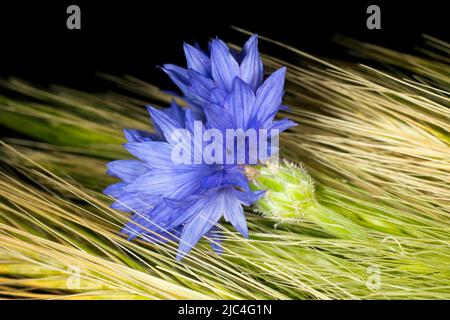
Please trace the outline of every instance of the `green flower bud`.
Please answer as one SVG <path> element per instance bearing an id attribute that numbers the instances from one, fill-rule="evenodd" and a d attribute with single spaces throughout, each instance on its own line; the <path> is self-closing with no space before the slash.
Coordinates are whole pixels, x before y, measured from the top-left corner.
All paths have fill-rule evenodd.
<path id="1" fill-rule="evenodd" d="M 300 221 L 307 221 L 315 223 L 321 227 L 328 233 L 339 238 L 344 238 L 348 239 L 357 238 L 367 238 L 366 230 L 338 212 L 324 206 L 317 201 L 316 196 L 314 183 L 312 179 L 304 168 L 287 161 L 281 163 L 273 161 L 269 161 L 264 164 L 251 167 L 246 167 L 246 173 L 252 184 L 252 188 L 260 190 L 266 190 L 265 195 L 254 204 L 255 211 L 267 217 L 278 219 L 284 223 L 294 223 Z"/>

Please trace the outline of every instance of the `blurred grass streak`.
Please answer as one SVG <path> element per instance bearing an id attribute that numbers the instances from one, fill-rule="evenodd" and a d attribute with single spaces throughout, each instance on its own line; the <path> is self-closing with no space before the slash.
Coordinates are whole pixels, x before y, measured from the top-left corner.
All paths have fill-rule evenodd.
<path id="1" fill-rule="evenodd" d="M 337 40 L 368 63 L 377 62 L 377 67 L 337 61 L 323 60 L 269 39 L 297 57 L 287 62 L 265 55 L 267 69 L 288 65 L 285 103 L 292 109 L 287 115 L 300 124 L 281 137 L 283 156 L 292 161 L 303 164 L 315 181 L 318 200 L 323 206 L 338 212 L 365 230 L 370 237 L 358 239 L 337 239 L 313 224 L 300 220 L 290 224 L 248 213 L 250 239 L 244 240 L 225 226 L 224 255 L 214 255 L 204 242 L 180 263 L 175 261 L 176 243 L 158 247 L 141 241 L 129 242 L 118 232 L 127 220 L 128 215 L 109 209 L 110 200 L 100 191 L 114 180 L 105 174 L 105 161 L 130 157 L 121 146 L 124 128 L 149 129 L 150 125 L 144 104 L 165 105 L 173 98 L 151 85 L 131 77 L 102 76 L 118 85 L 113 92 L 89 93 L 56 86 L 45 90 L 16 79 L 2 80 L 2 86 L 16 97 L 0 96 L 0 125 L 18 134 L 13 138 L 3 138 L 0 147 L 0 298 L 82 299 L 404 299 L 450 299 L 450 114 L 448 44 L 427 36 L 428 49 L 420 49 L 420 55 L 404 54 L 343 38 Z"/>

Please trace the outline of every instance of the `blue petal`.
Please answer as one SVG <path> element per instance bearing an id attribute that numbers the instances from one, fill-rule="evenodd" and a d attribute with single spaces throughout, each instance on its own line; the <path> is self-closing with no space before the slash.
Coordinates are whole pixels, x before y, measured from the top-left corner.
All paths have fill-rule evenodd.
<path id="1" fill-rule="evenodd" d="M 208 56 L 202 51 L 186 43 L 183 46 L 185 54 L 188 68 L 193 69 L 201 74 L 205 76 L 210 77 L 211 73 L 211 62 Z"/>
<path id="2" fill-rule="evenodd" d="M 208 190 L 212 188 L 216 188 L 220 186 L 223 179 L 223 172 L 221 171 L 217 171 L 213 173 L 212 174 L 205 177 L 201 180 L 201 185 L 204 189 Z"/>
<path id="3" fill-rule="evenodd" d="M 159 197 L 143 193 L 128 193 L 124 195 L 117 197 L 116 201 L 111 205 L 111 208 L 122 211 L 127 212 L 131 212 L 144 213 L 149 211 L 153 208 L 155 204 L 159 199 Z"/>
<path id="4" fill-rule="evenodd" d="M 239 78 L 235 78 L 232 89 L 230 93 L 227 97 L 225 102 L 225 106 L 228 110 L 231 118 L 234 125 L 233 129 L 246 129 L 249 122 L 250 122 L 253 109 L 255 101 L 255 96 L 252 90 L 249 85 Z"/>
<path id="5" fill-rule="evenodd" d="M 225 215 L 226 219 L 231 222 L 236 229 L 246 237 L 248 236 L 248 232 L 244 214 L 238 199 L 235 196 L 231 187 L 210 190 L 185 211 L 194 218 L 185 224 L 181 237 L 179 248 L 177 256 L 177 260 L 181 260 L 205 234 L 212 230 L 222 215 Z"/>
<path id="6" fill-rule="evenodd" d="M 173 199 L 169 199 L 161 198 L 161 199 L 150 212 L 143 214 L 138 213 L 132 216 L 132 220 L 126 225 L 122 232 L 129 235 L 129 240 L 143 233 L 146 233 L 145 229 L 152 230 L 158 233 L 163 233 L 177 228 L 189 221 L 197 214 L 202 207 L 206 197 L 193 196 L 191 197 L 186 197 L 190 200 L 182 200 L 178 201 Z"/>
<path id="7" fill-rule="evenodd" d="M 153 195 L 158 195 L 177 199 L 181 199 L 198 191 L 201 186 L 200 183 L 201 179 L 209 173 L 206 167 L 205 170 L 196 169 L 192 170 L 167 170 L 163 169 L 150 171 L 136 179 L 136 180 L 125 187 L 125 191 L 130 192 L 144 192 Z"/>
<path id="8" fill-rule="evenodd" d="M 183 228 L 181 225 L 176 228 L 171 229 L 166 231 L 158 231 L 154 233 L 146 232 L 140 235 L 143 239 L 151 243 L 159 244 L 163 244 L 169 241 L 178 241 L 181 235 L 181 232 Z"/>
<path id="9" fill-rule="evenodd" d="M 124 187 L 128 184 L 124 182 L 119 182 L 111 185 L 110 185 L 103 190 L 103 193 L 109 196 L 113 197 L 117 197 L 124 193 Z"/>
<path id="10" fill-rule="evenodd" d="M 200 202 L 202 206 L 197 205 L 192 207 L 199 210 L 193 219 L 184 226 L 180 241 L 179 248 L 176 259 L 180 261 L 210 229 L 216 224 L 222 215 L 224 206 L 222 197 L 218 194 L 213 196 L 213 198 L 208 201 Z"/>
<path id="11" fill-rule="evenodd" d="M 244 50 L 245 56 L 242 61 L 240 65 L 241 77 L 245 82 L 249 84 L 253 91 L 256 91 L 261 84 L 263 79 L 263 65 L 258 49 L 258 44 L 257 35 L 253 35 L 248 41 Z"/>
<path id="12" fill-rule="evenodd" d="M 175 164 L 172 160 L 171 156 L 172 148 L 167 142 L 157 141 L 147 141 L 149 142 L 133 143 L 128 143 L 124 145 L 127 150 L 133 155 L 143 161 L 149 166 L 153 168 L 171 168 L 175 166 Z M 146 171 L 138 173 L 141 175 Z"/>
<path id="13" fill-rule="evenodd" d="M 223 232 L 219 230 L 218 226 L 213 226 L 205 235 L 208 239 L 210 243 L 211 248 L 218 254 L 220 254 L 223 252 L 223 248 L 221 244 L 223 240 Z"/>
<path id="14" fill-rule="evenodd" d="M 167 115 L 172 119 L 176 121 L 180 126 L 181 128 L 184 124 L 185 120 L 185 114 L 186 110 L 179 106 L 175 101 L 176 100 L 172 100 L 170 107 L 165 109 L 161 109 L 162 113 L 163 112 Z"/>
<path id="15" fill-rule="evenodd" d="M 128 235 L 128 240 L 132 240 L 143 233 L 147 233 L 149 229 L 153 231 L 159 233 L 167 231 L 163 227 L 159 226 L 158 221 L 153 221 L 150 217 L 151 210 L 150 213 L 142 213 L 138 212 L 132 216 L 131 220 L 122 228 L 121 232 Z M 170 214 L 170 208 L 166 208 L 167 214 Z M 156 207 L 152 210 L 154 210 L 158 207 Z"/>
<path id="16" fill-rule="evenodd" d="M 183 207 L 187 207 L 193 203 L 194 200 L 195 202 L 198 198 L 198 196 L 194 195 L 189 196 L 184 198 L 185 199 L 179 200 L 171 198 L 161 198 L 161 201 L 166 205 L 174 209 L 178 209 Z"/>
<path id="17" fill-rule="evenodd" d="M 183 145 L 183 147 L 187 152 L 191 151 L 191 161 L 197 160 L 199 161 L 195 163 L 202 163 L 203 147 L 203 134 L 205 130 L 204 124 L 200 121 L 195 118 L 195 114 L 189 109 L 186 113 L 186 120 L 185 124 L 186 128 L 190 132 L 189 136 L 191 141 L 191 146 Z M 199 159 L 195 159 L 195 156 L 199 157 Z"/>
<path id="18" fill-rule="evenodd" d="M 257 34 L 254 34 L 247 40 L 243 47 L 237 60 L 239 64 L 242 62 L 248 53 L 249 51 L 249 49 L 255 40 L 257 40 L 258 36 Z"/>
<path id="19" fill-rule="evenodd" d="M 247 177 L 239 170 L 230 170 L 228 169 L 225 174 L 222 181 L 222 185 L 227 185 L 239 187 L 249 192 L 251 190 L 250 189 Z"/>
<path id="20" fill-rule="evenodd" d="M 214 104 L 221 105 L 223 105 L 226 97 L 227 96 L 227 92 L 225 90 L 218 88 L 216 88 L 212 90 L 210 96 L 210 102 Z"/>
<path id="21" fill-rule="evenodd" d="M 170 143 L 172 140 L 172 135 L 174 131 L 183 127 L 168 115 L 161 111 L 150 106 L 147 107 L 147 108 L 154 122 L 160 129 L 166 140 Z"/>
<path id="22" fill-rule="evenodd" d="M 149 230 L 161 234 L 166 232 L 170 232 L 170 230 L 178 228 L 188 220 L 190 216 L 181 214 L 184 210 L 178 210 L 166 205 L 166 202 L 160 200 L 151 211 L 143 213 L 137 212 L 126 225 L 121 232 L 128 235 L 130 240 L 142 234 L 148 234 Z"/>
<path id="23" fill-rule="evenodd" d="M 298 126 L 296 125 L 298 124 L 293 121 L 286 118 L 284 118 L 284 119 L 272 122 L 272 123 L 269 128 L 268 133 L 269 131 L 269 136 L 271 136 L 275 133 L 273 133 L 273 129 L 275 129 L 279 132 L 285 131 L 287 129 L 294 126 Z"/>
<path id="24" fill-rule="evenodd" d="M 210 79 L 202 75 L 198 72 L 194 70 L 190 69 L 189 70 L 189 74 L 191 78 L 191 87 L 193 92 L 206 101 L 209 101 L 211 93 L 211 92 L 215 87 L 215 86 L 214 82 Z"/>
<path id="25" fill-rule="evenodd" d="M 276 71 L 270 76 L 265 81 L 257 91 L 256 95 L 256 99 L 254 109 L 255 114 L 257 119 L 261 122 L 263 122 L 267 120 L 269 116 L 274 116 L 280 105 L 282 101 L 284 82 L 286 69 L 287 68 L 283 67 Z"/>
<path id="26" fill-rule="evenodd" d="M 141 175 L 148 171 L 148 170 L 141 161 L 135 160 L 118 160 L 107 163 L 108 173 L 121 179 L 128 183 L 133 181 Z M 138 144 L 140 143 L 135 143 Z"/>
<path id="27" fill-rule="evenodd" d="M 227 205 L 225 211 L 223 212 L 225 220 L 231 223 L 237 231 L 241 233 L 245 238 L 248 238 L 248 230 L 246 221 L 243 209 L 239 201 L 235 198 L 231 192 L 231 187 L 228 192 L 227 201 Z"/>
<path id="28" fill-rule="evenodd" d="M 178 208 L 172 209 L 172 213 L 169 215 L 165 214 L 163 210 L 153 213 L 154 219 L 162 222 L 166 228 L 173 228 L 181 224 L 189 223 L 205 206 L 205 202 L 209 199 L 203 195 L 200 196 L 196 195 L 192 195 L 184 198 L 189 200 L 180 201 Z M 161 202 L 166 204 L 166 201 Z"/>
<path id="29" fill-rule="evenodd" d="M 291 108 L 289 106 L 285 105 L 280 105 L 279 110 L 287 112 L 290 112 L 291 110 Z"/>
<path id="30" fill-rule="evenodd" d="M 189 96 L 189 88 L 190 82 L 187 70 L 178 66 L 171 64 L 165 64 L 162 69 L 178 87 L 185 95 Z"/>
<path id="31" fill-rule="evenodd" d="M 233 128 L 233 121 L 227 111 L 222 106 L 214 104 L 210 104 L 205 107 L 205 112 L 207 123 L 209 128 L 215 128 L 220 130 L 224 132 L 228 128 Z"/>
<path id="32" fill-rule="evenodd" d="M 231 88 L 233 81 L 235 77 L 240 76 L 240 72 L 239 65 L 233 57 L 225 43 L 218 39 L 212 40 L 211 49 L 212 75 L 213 78 L 220 87 L 229 91 Z"/>
<path id="33" fill-rule="evenodd" d="M 261 198 L 265 194 L 266 190 L 260 190 L 252 192 L 244 192 L 236 190 L 233 190 L 234 196 L 238 199 L 240 203 L 246 206 L 250 206 L 251 205 Z"/>
<path id="34" fill-rule="evenodd" d="M 136 142 L 151 141 L 155 140 L 156 141 L 161 140 L 161 136 L 141 130 L 128 129 L 124 129 L 124 135 L 128 142 Z"/>

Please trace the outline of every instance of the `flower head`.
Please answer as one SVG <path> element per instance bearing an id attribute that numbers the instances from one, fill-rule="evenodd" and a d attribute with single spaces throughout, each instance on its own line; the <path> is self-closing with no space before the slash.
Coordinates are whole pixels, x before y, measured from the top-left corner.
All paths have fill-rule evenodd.
<path id="1" fill-rule="evenodd" d="M 235 153 L 236 149 L 249 150 L 248 140 L 256 139 L 256 149 L 260 149 L 266 141 L 270 141 L 280 132 L 296 124 L 286 119 L 275 122 L 274 118 L 281 106 L 286 68 L 280 68 L 263 82 L 263 67 L 257 46 L 257 36 L 251 36 L 240 53 L 233 52 L 219 39 L 212 40 L 209 54 L 189 44 L 184 45 L 188 69 L 166 64 L 164 70 L 181 90 L 190 108 L 183 109 L 173 102 L 169 109 L 163 110 L 148 107 L 156 133 L 125 129 L 125 135 L 128 141 L 124 147 L 138 159 L 113 161 L 108 164 L 108 173 L 123 180 L 106 188 L 104 192 L 116 199 L 111 208 L 133 213 L 131 220 L 122 231 L 132 239 L 138 236 L 148 241 L 159 243 L 171 240 L 179 240 L 178 260 L 180 259 L 206 234 L 212 241 L 213 250 L 220 251 L 217 225 L 222 217 L 246 238 L 248 233 L 243 206 L 250 206 L 263 195 L 263 191 L 251 191 L 245 172 L 245 165 L 250 164 L 249 157 L 244 157 L 244 162 L 238 163 L 234 154 L 230 163 L 217 154 Z M 225 136 L 227 130 L 255 130 L 256 136 L 245 138 L 241 144 L 234 144 L 235 136 L 231 147 L 222 141 L 216 149 L 207 148 L 210 141 L 197 133 L 212 130 Z M 271 148 L 266 157 L 257 157 L 256 162 L 265 160 L 278 150 Z M 261 131 L 270 133 L 263 137 Z M 204 150 L 214 150 L 210 154 Z"/>

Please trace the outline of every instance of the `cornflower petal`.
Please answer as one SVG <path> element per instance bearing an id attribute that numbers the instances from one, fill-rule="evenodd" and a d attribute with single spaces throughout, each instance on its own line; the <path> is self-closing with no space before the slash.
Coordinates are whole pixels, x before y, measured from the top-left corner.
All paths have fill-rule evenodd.
<path id="1" fill-rule="evenodd" d="M 189 75 L 191 78 L 191 87 L 194 93 L 200 97 L 202 99 L 206 101 L 209 101 L 211 97 L 211 92 L 216 86 L 213 80 L 204 76 L 198 72 L 192 69 L 189 69 Z"/>
<path id="2" fill-rule="evenodd" d="M 141 130 L 128 129 L 124 129 L 124 135 L 128 142 L 134 142 L 153 141 L 157 141 L 161 139 L 161 137 L 159 134 L 155 134 L 151 133 Z"/>
<path id="3" fill-rule="evenodd" d="M 282 67 L 270 75 L 258 89 L 256 93 L 256 99 L 254 109 L 255 116 L 257 120 L 261 122 L 265 122 L 269 116 L 274 115 L 278 109 L 281 104 L 283 95 L 284 83 L 286 68 Z"/>
<path id="4" fill-rule="evenodd" d="M 194 203 L 187 211 L 192 211 L 196 212 L 194 218 L 184 226 L 180 241 L 179 248 L 176 259 L 181 260 L 196 244 L 218 221 L 226 208 L 223 191 L 220 191 L 213 194 L 209 197 L 205 197 L 199 201 Z"/>
<path id="5" fill-rule="evenodd" d="M 246 238 L 248 238 L 248 229 L 243 209 L 239 201 L 234 197 L 230 196 L 227 204 L 226 209 L 223 213 L 224 217 L 226 221 L 231 223 L 235 229 L 239 232 Z"/>
<path id="6" fill-rule="evenodd" d="M 154 122 L 157 124 L 166 140 L 170 143 L 170 142 L 174 142 L 172 140 L 172 135 L 174 131 L 183 127 L 173 119 L 163 112 L 153 107 L 149 106 L 147 108 Z"/>
<path id="7" fill-rule="evenodd" d="M 108 173 L 113 176 L 117 177 L 123 180 L 128 183 L 133 181 L 140 176 L 145 173 L 148 169 L 141 161 L 135 160 L 118 160 L 107 163 Z"/>
<path id="8" fill-rule="evenodd" d="M 185 95 L 189 96 L 189 89 L 190 81 L 187 69 L 171 64 L 165 64 L 162 69 L 179 88 Z"/>
<path id="9" fill-rule="evenodd" d="M 247 42 L 244 46 L 243 53 L 244 53 L 244 57 L 240 66 L 241 76 L 242 80 L 249 84 L 253 91 L 257 92 L 256 91 L 261 84 L 263 79 L 263 65 L 258 49 L 258 42 L 257 35 L 253 35 Z"/>
<path id="10" fill-rule="evenodd" d="M 233 128 L 233 121 L 228 112 L 226 112 L 225 108 L 219 105 L 214 104 L 210 104 L 205 107 L 205 112 L 208 123 L 210 128 L 215 128 L 220 130 L 224 132 L 228 128 Z"/>
<path id="11" fill-rule="evenodd" d="M 225 103 L 225 108 L 228 109 L 231 118 L 234 119 L 234 126 L 228 128 L 231 129 L 233 128 L 238 129 L 246 129 L 249 122 L 250 122 L 254 104 L 255 104 L 255 95 L 249 85 L 239 78 L 235 78 L 233 84 L 232 91 L 227 97 Z"/>
<path id="12" fill-rule="evenodd" d="M 143 193 L 128 193 L 123 196 L 117 197 L 115 202 L 111 206 L 111 208 L 122 211 L 127 212 L 137 212 L 144 213 L 149 211 L 153 209 L 154 205 L 159 199 L 159 197 Z"/>
<path id="13" fill-rule="evenodd" d="M 149 167 L 156 168 L 171 168 L 175 165 L 172 160 L 171 155 L 172 151 L 172 147 L 166 142 L 160 141 L 146 141 L 148 142 L 132 143 L 128 143 L 124 144 L 125 148 L 133 155 L 146 163 Z M 138 176 L 142 175 L 145 171 L 143 172 L 139 172 Z"/>
<path id="14" fill-rule="evenodd" d="M 298 124 L 293 121 L 286 118 L 284 118 L 284 119 L 276 121 L 273 121 L 269 127 L 268 132 L 269 130 L 269 135 L 271 136 L 274 129 L 275 129 L 279 132 L 285 131 L 287 129 L 294 126 L 298 126 L 296 125 Z"/>
<path id="15" fill-rule="evenodd" d="M 211 49 L 212 75 L 213 78 L 216 82 L 222 89 L 231 90 L 232 83 L 235 77 L 240 76 L 240 69 L 238 64 L 230 52 L 228 48 L 224 42 L 218 39 L 212 40 Z"/>
<path id="16" fill-rule="evenodd" d="M 185 42 L 183 46 L 185 54 L 188 68 L 192 69 L 207 77 L 211 75 L 211 62 L 209 57 L 202 51 L 186 43 Z"/>

